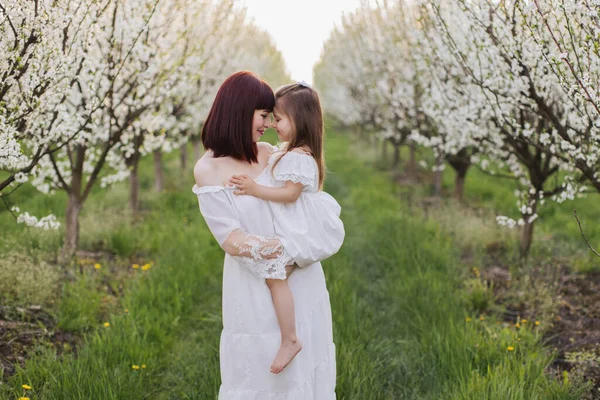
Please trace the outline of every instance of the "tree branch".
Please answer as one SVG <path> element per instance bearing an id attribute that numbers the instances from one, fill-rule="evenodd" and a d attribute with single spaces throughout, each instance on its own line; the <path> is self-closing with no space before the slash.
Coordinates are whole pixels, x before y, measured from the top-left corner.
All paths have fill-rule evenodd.
<path id="1" fill-rule="evenodd" d="M 576 212 L 576 209 L 574 209 L 574 215 L 576 219 L 582 236 L 586 242 L 588 246 L 592 251 L 593 253 L 599 257 L 600 257 L 600 253 L 593 248 L 589 242 L 588 238 L 587 238 L 582 229 L 581 224 Z"/>
<path id="2" fill-rule="evenodd" d="M 6 9 L 0 3 L 0 10 L 5 14 L 11 28 L 13 32 L 15 39 L 15 43 L 13 47 L 13 49 L 16 49 L 18 46 L 18 35 L 16 30 L 10 18 L 10 17 L 6 11 Z"/>

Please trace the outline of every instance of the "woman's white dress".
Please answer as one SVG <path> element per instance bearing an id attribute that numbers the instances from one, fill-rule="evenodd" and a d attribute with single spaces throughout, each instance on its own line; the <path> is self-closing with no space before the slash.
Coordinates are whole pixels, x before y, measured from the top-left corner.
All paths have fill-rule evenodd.
<path id="1" fill-rule="evenodd" d="M 315 262 L 304 268 L 297 268 L 287 280 L 294 297 L 297 334 L 304 348 L 279 375 L 272 374 L 269 370 L 280 344 L 280 331 L 269 290 L 264 277 L 278 278 L 283 267 L 292 260 L 285 250 L 278 259 L 269 260 L 262 257 L 273 250 L 263 246 L 263 239 L 276 237 L 272 211 L 268 202 L 252 196 L 238 196 L 233 194 L 234 187 L 208 186 L 200 187 L 194 186 L 193 191 L 198 197 L 201 211 L 212 233 L 222 247 L 226 241 L 235 240 L 244 242 L 237 244 L 251 248 L 253 258 L 225 255 L 222 298 L 223 328 L 220 344 L 221 387 L 218 400 L 335 400 L 336 367 L 332 328 L 331 308 L 321 263 Z M 275 186 L 267 167 L 256 180 L 263 185 Z M 330 249 L 332 254 L 338 249 Z M 240 239 L 239 232 L 244 232 Z"/>

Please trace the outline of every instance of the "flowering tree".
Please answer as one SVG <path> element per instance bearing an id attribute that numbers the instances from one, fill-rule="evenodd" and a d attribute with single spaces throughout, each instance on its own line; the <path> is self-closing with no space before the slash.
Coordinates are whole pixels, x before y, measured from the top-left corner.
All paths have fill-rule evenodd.
<path id="1" fill-rule="evenodd" d="M 454 195 L 457 199 L 462 200 L 466 175 L 479 148 L 478 136 L 487 130 L 485 119 L 481 117 L 480 104 L 486 100 L 480 90 L 473 86 L 457 64 L 452 53 L 448 52 L 445 42 L 435 29 L 435 21 L 426 7 L 418 13 L 411 33 L 418 73 L 417 77 L 422 85 L 421 108 L 422 117 L 426 122 L 423 128 L 412 132 L 411 138 L 420 144 L 432 149 L 436 160 L 435 171 L 437 191 L 441 191 L 441 173 L 444 167 L 443 160 L 454 169 L 456 175 Z"/>
<path id="2" fill-rule="evenodd" d="M 444 159 L 457 171 L 456 193 L 460 197 L 467 169 L 472 164 L 492 175 L 514 180 L 518 188 L 515 194 L 520 217 L 515 219 L 501 216 L 498 221 L 509 226 L 523 225 L 521 249 L 524 256 L 530 248 L 538 207 L 548 199 L 560 202 L 580 194 L 586 181 L 595 184 L 598 159 L 596 118 L 591 118 L 596 93 L 585 82 L 594 74 L 581 67 L 569 68 L 568 53 L 552 56 L 547 47 L 551 42 L 560 50 L 570 46 L 574 48 L 572 65 L 582 64 L 583 58 L 574 54 L 587 54 L 586 64 L 596 72 L 597 35 L 589 27 L 597 26 L 597 6 L 587 3 L 577 6 L 556 0 L 530 2 L 481 0 L 473 1 L 460 0 L 407 2 L 399 0 L 379 3 L 372 11 L 361 9 L 351 17 L 361 29 L 357 39 L 350 34 L 352 27 L 334 33 L 330 39 L 337 46 L 360 49 L 356 53 L 344 52 L 323 58 L 323 64 L 314 70 L 320 75 L 333 75 L 340 64 L 359 63 L 360 67 L 352 70 L 350 81 L 370 82 L 369 89 L 376 88 L 377 94 L 364 96 L 376 98 L 374 114 L 381 117 L 377 129 L 385 131 L 393 127 L 408 127 L 412 139 L 433 149 L 438 161 L 434 169 L 439 170 Z M 324 90 L 335 94 L 351 92 L 352 85 L 339 78 Z M 336 108 L 354 109 L 356 98 L 369 90 L 354 96 L 343 96 L 352 100 Z M 589 20 L 585 25 L 573 22 L 584 12 Z M 557 22 L 550 23 L 550 13 Z M 570 79 L 564 78 L 570 70 Z M 372 15 L 378 16 L 375 24 Z M 580 104 L 586 102 L 587 110 Z M 396 116 L 400 123 L 389 116 Z"/>
<path id="3" fill-rule="evenodd" d="M 81 72 L 83 61 L 86 57 L 82 43 L 91 40 L 94 26 L 87 16 L 98 12 L 96 5 L 88 0 L 74 1 L 12 0 L 0 4 L 0 168 L 5 173 L 0 180 L 0 195 L 5 205 L 9 207 L 8 196 L 39 171 L 41 160 L 58 151 L 83 132 L 94 111 L 98 109 L 98 103 L 88 103 L 78 115 L 70 115 L 68 92 L 77 84 L 76 76 Z M 52 215 L 39 220 L 25 212 L 17 217 L 19 222 L 46 228 L 59 226 Z M 39 189 L 46 193 L 51 190 L 50 186 L 38 183 Z M 13 207 L 10 212 L 19 213 L 18 207 Z"/>
<path id="4" fill-rule="evenodd" d="M 342 123 L 349 126 L 358 125 L 362 135 L 374 130 L 380 131 L 382 124 L 379 106 L 379 92 L 376 88 L 376 77 L 372 68 L 373 63 L 370 58 L 368 37 L 364 35 L 367 22 L 363 14 L 374 11 L 362 6 L 356 13 L 344 16 L 341 27 L 334 30 L 329 39 L 325 42 L 320 61 L 315 67 L 314 79 L 316 88 L 320 90 L 324 107 L 327 112 Z"/>
<path id="5" fill-rule="evenodd" d="M 102 185 L 124 178 L 122 171 L 130 177 L 130 207 L 135 214 L 139 207 L 139 182 L 137 174 L 139 161 L 146 154 L 153 153 L 159 168 L 161 150 L 171 151 L 187 140 L 182 133 L 185 129 L 185 121 L 181 121 L 184 110 L 183 104 L 177 102 L 179 91 L 193 79 L 188 74 L 194 71 L 185 68 L 192 55 L 208 57 L 199 52 L 199 46 L 192 47 L 192 21 L 196 24 L 195 18 L 212 11 L 210 2 L 174 0 L 163 1 L 157 4 L 157 10 L 149 21 L 147 29 L 140 40 L 149 55 L 143 64 L 150 66 L 143 75 L 146 85 L 138 88 L 143 92 L 139 95 L 149 100 L 146 108 L 121 136 L 120 141 L 110 154 L 116 159 L 109 164 L 118 172 L 103 179 Z M 162 190 L 162 168 L 157 175 L 157 187 Z M 205 36 L 214 33 L 204 24 Z M 195 40 L 202 42 L 202 38 L 197 36 Z"/>
<path id="6" fill-rule="evenodd" d="M 583 174 L 585 178 L 596 190 L 600 191 L 600 40 L 598 33 L 600 26 L 600 3 L 591 1 L 573 2 L 561 0 L 536 0 L 530 4 L 519 7 L 519 11 L 533 41 L 536 53 L 543 57 L 548 69 L 548 73 L 563 90 L 563 98 L 569 111 L 569 118 L 561 118 L 543 100 L 543 96 L 534 96 L 541 113 L 547 118 L 554 128 L 554 135 L 561 146 L 560 156 L 576 166 Z"/>
<path id="7" fill-rule="evenodd" d="M 540 53 L 548 64 L 551 72 L 558 80 L 566 94 L 566 99 L 572 104 L 573 118 L 565 123 L 547 112 L 548 116 L 562 140 L 568 144 L 564 146 L 569 150 L 565 154 L 583 174 L 588 181 L 596 190 L 600 191 L 599 159 L 600 149 L 600 40 L 598 33 L 600 26 L 600 3 L 587 1 L 572 2 L 545 0 L 535 2 L 520 10 Z M 580 221 L 575 213 L 582 236 L 595 255 L 600 255 L 590 244 L 581 227 Z"/>
<path id="8" fill-rule="evenodd" d="M 540 113 L 533 94 L 539 93 L 556 115 L 565 116 L 569 113 L 561 105 L 561 95 L 556 89 L 553 82 L 547 78 L 546 67 L 535 52 L 531 51 L 531 41 L 523 21 L 516 16 L 516 4 L 505 2 L 501 4 L 485 1 L 474 2 L 454 1 L 449 3 L 428 5 L 435 21 L 434 27 L 445 45 L 441 50 L 450 53 L 455 62 L 445 64 L 464 76 L 462 83 L 480 102 L 471 104 L 463 96 L 462 103 L 475 112 L 469 116 L 462 115 L 456 110 L 447 117 L 461 124 L 477 118 L 477 124 L 487 128 L 479 134 L 471 137 L 485 157 L 473 156 L 471 160 L 478 163 L 480 167 L 496 166 L 501 168 L 489 171 L 501 176 L 515 179 L 518 189 L 515 193 L 521 217 L 516 221 L 507 217 L 498 217 L 498 222 L 511 226 L 522 225 L 521 251 L 524 256 L 528 253 L 533 236 L 533 229 L 538 207 L 547 196 L 559 200 L 573 196 L 576 189 L 571 174 L 561 178 L 558 174 L 559 169 L 574 169 L 552 152 L 553 140 L 548 140 L 551 130 L 550 122 Z"/>
<path id="9" fill-rule="evenodd" d="M 0 170 L 4 173 L 0 178 L 0 197 L 19 222 L 42 227 L 57 227 L 58 223 L 53 216 L 39 219 L 9 205 L 8 196 L 28 179 L 40 191 L 49 195 L 60 188 L 68 193 L 63 257 L 69 257 L 77 246 L 79 230 L 78 216 L 91 190 L 99 183 L 103 187 L 130 177 L 130 206 L 135 211 L 138 207 L 137 165 L 142 155 L 154 153 L 157 171 L 161 171 L 160 154 L 184 146 L 193 132 L 199 131 L 217 87 L 226 76 L 239 69 L 250 68 L 282 83 L 287 80 L 283 60 L 266 33 L 259 30 L 246 20 L 245 9 L 234 6 L 234 0 L 135 0 L 124 2 L 109 0 L 101 3 L 94 0 L 11 0 L 0 4 L 0 132 Z M 249 46 L 243 41 L 249 34 L 258 39 Z"/>

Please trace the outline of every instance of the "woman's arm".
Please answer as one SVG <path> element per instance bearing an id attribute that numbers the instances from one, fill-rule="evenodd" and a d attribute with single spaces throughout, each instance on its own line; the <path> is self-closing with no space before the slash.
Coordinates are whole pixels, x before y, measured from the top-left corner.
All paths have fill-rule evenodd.
<path id="1" fill-rule="evenodd" d="M 279 239 L 275 238 L 269 238 L 258 235 L 249 234 L 238 228 L 230 234 L 221 244 L 222 249 L 231 256 L 251 258 L 257 260 L 268 260 L 280 258 L 284 252 L 283 247 Z"/>
<path id="2" fill-rule="evenodd" d="M 304 185 L 301 183 L 295 183 L 291 181 L 286 181 L 284 187 L 268 187 L 259 184 L 247 175 L 233 175 L 229 182 L 237 187 L 233 194 L 240 195 L 251 195 L 268 201 L 272 201 L 280 203 L 293 203 L 298 199 L 302 192 Z"/>

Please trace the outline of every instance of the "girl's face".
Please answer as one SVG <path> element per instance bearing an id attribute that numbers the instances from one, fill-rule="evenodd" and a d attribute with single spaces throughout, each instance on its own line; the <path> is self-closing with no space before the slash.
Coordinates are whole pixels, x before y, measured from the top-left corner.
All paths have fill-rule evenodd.
<path id="1" fill-rule="evenodd" d="M 252 130 L 252 137 L 254 142 L 258 142 L 266 130 L 269 126 L 270 120 L 270 114 L 269 110 L 263 109 L 255 110 L 253 119 Z"/>
<path id="2" fill-rule="evenodd" d="M 290 118 L 284 113 L 280 109 L 279 111 L 276 105 L 273 112 L 274 116 L 273 127 L 277 132 L 278 137 L 281 142 L 288 142 L 292 139 L 292 135 L 293 127 Z"/>

